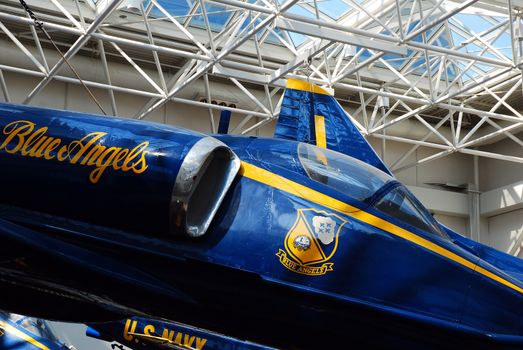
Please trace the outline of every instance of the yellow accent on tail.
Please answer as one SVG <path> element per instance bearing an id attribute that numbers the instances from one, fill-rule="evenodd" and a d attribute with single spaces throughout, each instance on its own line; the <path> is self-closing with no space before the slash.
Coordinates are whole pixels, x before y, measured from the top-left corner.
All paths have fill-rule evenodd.
<path id="1" fill-rule="evenodd" d="M 315 120 L 315 129 L 316 141 L 316 145 L 321 148 L 327 148 L 326 139 L 325 119 L 324 116 L 316 115 L 314 116 Z"/>
<path id="2" fill-rule="evenodd" d="M 316 85 L 302 80 L 294 79 L 288 79 L 286 84 L 286 88 L 290 89 L 307 91 L 310 92 L 332 96 L 332 94 L 327 91 L 321 87 L 320 87 Z"/>

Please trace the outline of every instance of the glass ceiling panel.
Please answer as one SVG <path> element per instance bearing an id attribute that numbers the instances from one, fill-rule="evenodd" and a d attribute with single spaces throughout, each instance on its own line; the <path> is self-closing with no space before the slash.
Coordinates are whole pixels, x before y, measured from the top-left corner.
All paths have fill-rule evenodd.
<path id="1" fill-rule="evenodd" d="M 480 16 L 475 14 L 471 14 L 457 13 L 453 18 L 460 22 L 465 26 L 469 28 L 472 32 L 476 33 L 480 33 L 492 27 L 492 24 L 491 24 Z"/>
<path id="2" fill-rule="evenodd" d="M 233 11 L 227 10 L 224 6 L 213 4 L 206 4 L 205 8 L 209 23 L 212 31 L 220 31 L 227 22 L 228 22 L 232 15 Z M 191 27 L 192 26 L 200 27 L 206 29 L 205 22 L 203 15 L 194 16 L 190 23 Z M 197 14 L 202 14 L 201 9 L 198 9 Z M 165 2 L 172 3 L 172 1 L 166 1 L 164 0 L 160 2 Z"/>
<path id="3" fill-rule="evenodd" d="M 472 42 L 460 48 L 460 44 L 471 39 L 467 32 L 478 34 L 488 29 L 505 18 L 487 17 L 464 13 L 459 13 L 450 19 L 444 30 L 440 30 L 444 24 L 426 31 L 428 44 L 446 48 L 459 47 L 458 51 L 472 55 L 480 55 L 487 58 L 500 59 L 496 54 L 488 51 L 483 53 L 484 46 L 477 42 Z M 314 19 L 319 15 L 315 12 L 318 5 L 320 19 L 328 21 L 337 21 L 353 9 L 349 0 L 301 0 L 286 11 L 292 14 Z M 205 28 L 205 21 L 198 0 L 158 0 L 159 4 L 183 24 L 189 21 L 191 27 Z M 427 69 L 424 55 L 418 55 L 418 51 L 409 49 L 406 56 L 387 54 L 383 56 L 383 60 L 399 71 L 404 70 L 407 74 L 423 75 Z M 297 48 L 312 39 L 302 34 L 285 31 L 274 27 L 272 32 L 267 33 L 267 29 L 260 31 L 257 35 L 258 39 L 264 38 L 266 43 L 283 46 L 282 40 Z M 239 10 L 213 3 L 205 3 L 206 10 L 211 30 L 218 33 L 230 20 L 234 12 Z M 503 27 L 489 35 L 491 39 L 499 33 L 499 37 L 491 43 L 499 53 L 511 59 L 512 51 L 510 37 Z M 447 61 L 447 71 L 440 75 L 441 79 L 455 79 L 461 69 L 452 62 Z M 476 64 L 477 71 L 469 70 L 461 79 L 465 82 L 476 76 L 478 71 L 490 72 L 493 68 L 489 66 L 480 66 Z M 434 58 L 430 62 L 431 70 L 439 70 L 441 60 Z M 263 20 L 263 16 L 252 23 L 248 18 L 242 25 L 242 29 L 256 24 Z M 373 55 L 365 49 L 358 59 L 361 63 Z M 162 12 L 153 6 L 151 16 L 158 18 L 165 17 Z M 414 5 L 414 0 L 407 0 L 402 7 L 402 11 L 410 12 L 408 4 Z M 408 32 L 418 29 L 420 20 L 415 20 L 410 25 Z M 384 64 L 378 61 L 373 64 L 378 67 L 385 68 Z M 419 35 L 412 40 L 419 42 L 423 41 L 422 36 Z M 365 5 L 365 0 L 354 0 L 359 3 Z M 151 0 L 146 0 L 144 6 L 150 5 Z M 438 38 L 430 38 L 439 31 Z M 191 11 L 196 5 L 196 11 L 191 15 Z M 381 34 L 391 34 L 382 29 Z M 281 5 L 286 0 L 277 0 Z M 257 3 L 257 0 L 248 0 L 252 3 Z M 359 46 L 356 51 L 360 50 Z"/>
<path id="4" fill-rule="evenodd" d="M 349 11 L 352 7 L 342 0 L 317 0 L 316 2 L 319 11 L 321 15 L 325 15 L 329 17 L 334 20 L 339 20 L 345 13 Z M 289 9 L 288 12 L 291 13 L 309 18 L 316 18 L 315 1 L 311 0 L 306 0 L 304 1 L 300 1 Z M 279 0 L 280 5 L 285 0 Z M 362 0 L 358 0 L 357 2 L 362 2 Z"/>
<path id="5" fill-rule="evenodd" d="M 289 35 L 295 47 L 297 47 L 299 46 L 308 40 L 310 39 L 308 37 L 298 33 L 290 32 Z"/>
<path id="6" fill-rule="evenodd" d="M 171 0 L 158 0 L 158 3 L 170 14 L 181 23 L 185 23 L 189 19 L 190 26 L 204 29 L 206 28 L 205 21 L 201 8 L 199 8 L 199 2 L 192 0 L 173 1 Z M 205 8 L 211 30 L 218 33 L 228 23 L 232 16 L 237 10 L 229 8 L 219 4 L 206 3 Z M 265 42 L 278 45 L 283 46 L 282 42 L 272 33 L 266 36 Z M 162 18 L 166 16 L 154 5 L 150 15 L 155 18 Z M 301 43 L 305 41 L 307 37 L 297 37 L 291 33 L 292 40 Z M 251 20 L 247 19 L 242 24 L 241 29 L 251 25 Z M 284 40 L 285 37 L 280 29 L 274 27 L 274 32 L 278 33 Z M 190 13 L 196 3 L 198 7 L 192 15 Z M 149 0 L 143 4 L 146 7 L 152 2 Z M 266 31 L 262 31 L 258 35 L 258 40 Z M 262 20 L 258 19 L 255 23 L 256 25 Z M 249 1 L 253 3 L 257 1 Z"/>
<path id="7" fill-rule="evenodd" d="M 290 8 L 286 11 L 289 13 L 302 16 L 309 18 L 316 18 L 315 14 L 314 14 L 310 11 L 307 10 L 301 6 L 297 5 L 295 5 Z"/>
<path id="8" fill-rule="evenodd" d="M 174 17 L 181 22 L 184 22 L 189 12 L 192 7 L 188 2 L 184 0 L 180 1 L 175 1 L 159 0 L 159 4 Z M 151 12 L 151 16 L 159 18 L 164 17 L 164 14 L 160 10 L 153 6 L 153 10 Z M 147 8 L 151 1 L 146 1 L 143 5 Z"/>
<path id="9" fill-rule="evenodd" d="M 319 1 L 318 4 L 320 10 L 328 15 L 332 18 L 337 20 L 342 16 L 348 11 L 352 8 L 344 2 L 340 0 L 329 0 L 327 1 Z"/>
<path id="10" fill-rule="evenodd" d="M 181 23 L 183 23 L 190 19 L 190 25 L 196 27 L 205 28 L 205 21 L 200 8 L 190 17 L 190 13 L 196 2 L 193 0 L 180 0 L 176 1 L 168 0 L 159 0 L 158 3 L 170 14 Z M 211 30 L 219 32 L 232 16 L 234 10 L 230 10 L 218 4 L 212 4 L 206 3 L 206 7 L 205 7 Z M 163 13 L 157 8 L 154 5 L 151 14 L 152 17 L 159 18 L 165 17 Z M 144 5 L 146 7 L 150 4 L 151 0 L 147 0 Z"/>
<path id="11" fill-rule="evenodd" d="M 410 74 L 421 75 L 425 73 L 427 66 L 424 55 L 417 55 L 419 52 L 415 50 L 408 49 L 406 57 L 393 54 L 385 54 L 382 59 L 399 71 L 405 68 L 410 64 L 408 71 Z M 441 30 L 442 26 L 438 26 L 427 31 L 427 41 L 431 42 L 431 45 L 447 48 L 451 47 L 451 41 L 447 34 L 447 31 L 442 31 L 437 38 L 430 38 L 436 33 Z M 458 73 L 452 64 L 447 66 L 447 75 L 449 79 L 454 79 Z M 365 50 L 358 60 L 361 62 L 371 57 L 372 55 L 369 51 Z M 423 36 L 420 34 L 411 40 L 418 42 L 423 42 Z M 410 31 L 415 29 L 419 22 L 420 21 L 415 21 L 410 24 Z M 434 61 L 431 60 L 431 69 L 435 69 L 440 65 L 436 65 Z M 375 65 L 382 68 L 387 68 L 384 64 L 378 61 Z M 442 74 L 441 79 L 443 80 L 447 78 Z M 382 34 L 386 34 L 383 30 Z"/>

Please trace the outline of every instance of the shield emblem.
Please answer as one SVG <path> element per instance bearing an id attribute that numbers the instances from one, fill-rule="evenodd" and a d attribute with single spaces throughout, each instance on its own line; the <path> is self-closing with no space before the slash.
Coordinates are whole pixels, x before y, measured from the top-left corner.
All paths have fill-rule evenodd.
<path id="1" fill-rule="evenodd" d="M 339 234 L 342 227 L 347 221 L 335 214 L 315 209 L 298 209 L 296 221 L 285 237 L 284 244 L 286 252 L 280 249 L 277 255 L 284 266 L 296 272 L 309 275 L 320 275 L 332 270 L 333 263 L 326 263 L 337 252 Z M 319 267 L 318 265 L 326 262 Z"/>

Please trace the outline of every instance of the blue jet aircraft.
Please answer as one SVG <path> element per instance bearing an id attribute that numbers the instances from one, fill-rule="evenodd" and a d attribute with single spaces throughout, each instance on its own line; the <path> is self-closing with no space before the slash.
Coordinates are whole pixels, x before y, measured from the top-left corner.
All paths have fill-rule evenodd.
<path id="1" fill-rule="evenodd" d="M 273 348 L 230 337 L 190 326 L 164 320 L 146 319 L 139 317 L 131 317 L 119 322 L 112 322 L 93 324 L 87 327 L 86 335 L 94 338 L 122 344 L 126 347 L 135 350 L 160 349 L 199 350 L 274 350 Z M 120 348 L 116 343 L 113 348 Z"/>
<path id="2" fill-rule="evenodd" d="M 335 99 L 325 89 L 302 81 L 289 80 L 274 138 L 207 135 L 160 124 L 9 104 L 0 104 L 0 308 L 39 317 L 94 324 L 129 317 L 168 319 L 272 347 L 290 349 L 316 349 L 357 347 L 417 349 L 474 347 L 478 348 L 523 348 L 523 261 L 466 238 L 439 224 L 407 188 L 394 178 Z M 163 338 L 159 328 L 147 335 Z"/>
<path id="3" fill-rule="evenodd" d="M 46 321 L 39 319 L 24 316 L 9 314 L 0 310 L 0 349 L 13 350 L 74 350 L 74 347 L 70 347 L 58 340 Z"/>

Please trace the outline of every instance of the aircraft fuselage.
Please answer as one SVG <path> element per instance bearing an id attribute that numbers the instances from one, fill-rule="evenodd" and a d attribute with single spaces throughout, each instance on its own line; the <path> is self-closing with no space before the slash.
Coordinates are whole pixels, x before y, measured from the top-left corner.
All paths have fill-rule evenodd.
<path id="1" fill-rule="evenodd" d="M 152 130 L 138 136 L 126 147 L 121 145 L 101 159 L 122 136 L 106 138 L 96 161 L 94 154 L 95 141 L 83 148 L 100 134 L 84 131 L 80 122 L 75 132 L 91 135 L 87 140 L 75 136 L 69 141 L 48 138 L 47 146 L 35 147 L 37 136 L 53 130 L 41 124 L 23 136 L 24 129 L 7 141 L 6 128 L 0 140 L 8 154 L 0 156 L 0 167 L 9 170 L 0 175 L 4 195 L 0 213 L 2 232 L 0 279 L 3 297 L 0 308 L 15 312 L 49 318 L 83 322 L 115 319 L 124 315 L 145 315 L 170 319 L 277 347 L 316 348 L 362 341 L 375 346 L 391 340 L 404 347 L 414 347 L 422 341 L 437 348 L 459 335 L 462 342 L 487 345 L 492 339 L 517 344 L 522 331 L 523 290 L 520 282 L 483 260 L 471 249 L 458 245 L 451 239 L 426 232 L 378 210 L 367 200 L 360 202 L 350 190 L 345 192 L 313 179 L 305 171 L 297 153 L 299 144 L 291 141 L 227 136 L 215 136 L 236 154 L 241 162 L 240 172 L 232 182 L 207 231 L 202 237 L 190 238 L 170 234 L 177 226 L 178 211 L 171 219 L 164 203 L 170 195 L 155 202 L 158 188 L 172 189 L 168 179 L 176 177 L 161 167 L 166 164 L 174 169 L 177 165 L 162 161 L 161 152 L 185 154 L 184 144 L 195 141 L 183 131 L 168 138 L 170 130 Z M 141 177 L 148 170 L 156 182 L 148 183 Z M 71 120 L 55 118 L 56 128 L 64 128 L 59 122 L 74 124 Z M 146 153 L 144 142 L 156 145 L 155 152 Z M 60 169 L 65 166 L 71 171 L 66 179 Z M 386 186 L 400 186 L 392 177 Z M 25 114 L 37 110 L 23 106 Z M 37 166 L 43 173 L 34 174 Z"/>

